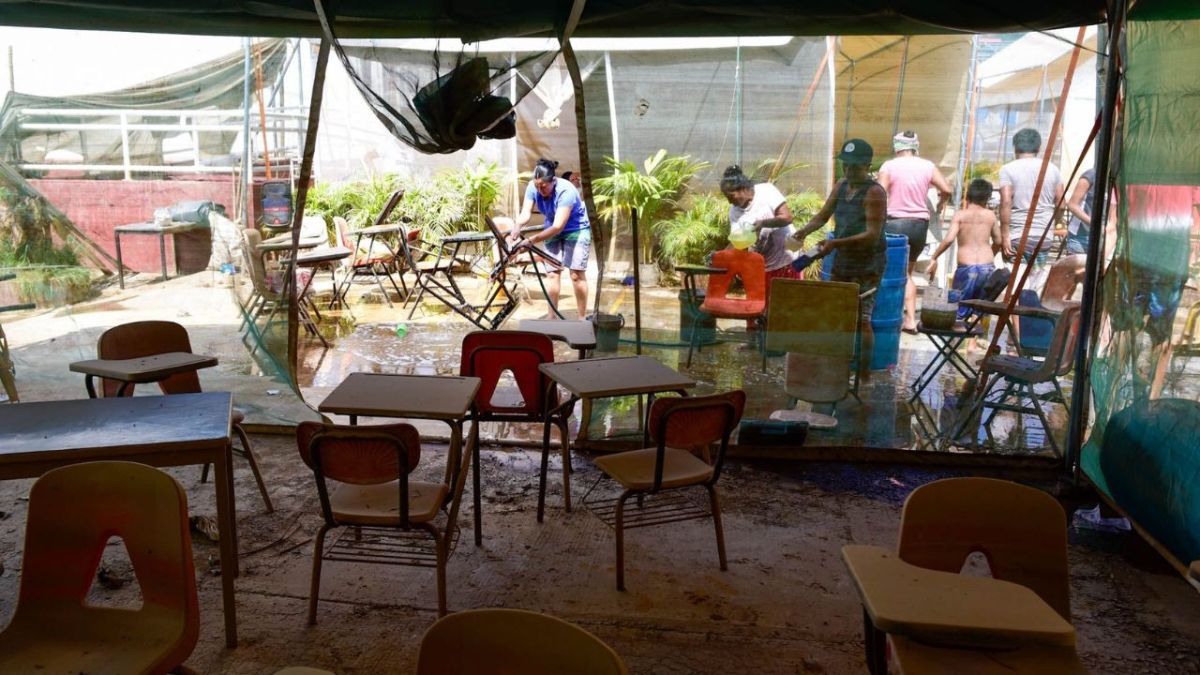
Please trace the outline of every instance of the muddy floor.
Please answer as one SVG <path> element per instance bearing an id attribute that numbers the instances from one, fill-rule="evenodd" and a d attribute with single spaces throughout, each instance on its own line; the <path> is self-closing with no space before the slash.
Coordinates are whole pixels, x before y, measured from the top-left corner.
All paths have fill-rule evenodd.
<path id="1" fill-rule="evenodd" d="M 730 570 L 719 571 L 712 526 L 702 520 L 633 531 L 627 537 L 627 592 L 615 591 L 613 532 L 581 502 L 600 474 L 581 453 L 573 477 L 574 513 L 564 512 L 557 462 L 552 465 L 546 521 L 536 524 L 536 456 L 529 451 L 484 451 L 484 545 L 472 543 L 470 492 L 463 501 L 462 536 L 448 567 L 450 610 L 500 606 L 548 612 L 581 625 L 612 645 L 634 673 L 863 673 L 860 606 L 838 551 L 846 543 L 894 546 L 902 501 L 915 486 L 950 474 L 911 468 L 734 460 L 721 480 Z M 224 649 L 219 579 L 208 569 L 217 556 L 217 546 L 201 532 L 193 532 L 201 603 L 202 637 L 187 665 L 200 673 L 266 674 L 291 664 L 318 667 L 341 673 L 412 673 L 421 634 L 437 618 L 433 570 L 326 562 L 317 626 L 305 626 L 313 535 L 319 523 L 316 491 L 288 436 L 253 437 L 277 511 L 267 514 L 243 463 L 237 469 L 242 576 L 236 583 L 241 646 Z M 1073 616 L 1083 662 L 1095 673 L 1194 673 L 1200 671 L 1200 597 L 1136 537 L 1072 529 L 1070 550 Z M 0 482 L 0 625 L 12 614 L 17 592 L 29 481 Z M 139 595 L 120 545 L 110 545 L 91 602 L 119 606 L 136 605 Z M 171 470 L 187 489 L 193 515 L 213 515 L 212 485 L 199 483 L 197 469 Z M 445 448 L 427 447 L 418 473 L 439 474 Z M 1056 486 L 1047 476 L 1022 474 L 1007 476 L 1052 490 Z M 1085 494 L 1064 502 L 1068 510 L 1095 502 Z M 610 486 L 602 481 L 591 496 L 607 494 Z"/>

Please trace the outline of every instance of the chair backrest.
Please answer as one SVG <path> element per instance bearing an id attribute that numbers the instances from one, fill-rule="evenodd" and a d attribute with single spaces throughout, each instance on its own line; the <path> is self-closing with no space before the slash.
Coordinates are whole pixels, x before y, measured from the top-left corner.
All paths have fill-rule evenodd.
<path id="1" fill-rule="evenodd" d="M 505 233 L 500 232 L 498 227 L 489 215 L 484 214 L 484 218 L 486 226 L 496 240 L 498 248 L 502 261 L 507 260 L 511 253 L 511 250 L 508 244 Z"/>
<path id="2" fill-rule="evenodd" d="M 266 278 L 266 270 L 262 255 L 257 249 L 262 240 L 261 234 L 257 229 L 247 228 L 242 231 L 244 264 L 251 281 L 254 291 L 267 298 L 272 298 L 276 296 L 267 283 Z"/>
<path id="3" fill-rule="evenodd" d="M 1067 373 L 1073 364 L 1073 347 L 1077 344 L 1080 310 L 1079 302 L 1074 302 L 1065 306 L 1054 324 L 1054 330 L 1043 361 L 1038 369 L 1030 374 L 1030 382 L 1047 381 L 1058 375 Z"/>
<path id="4" fill-rule="evenodd" d="M 859 296 L 857 284 L 852 283 L 810 280 L 774 279 L 771 283 L 771 304 L 767 315 L 766 349 L 787 352 L 785 376 L 785 390 L 789 396 L 811 402 L 830 403 L 842 400 L 850 392 L 850 376 L 854 366 L 854 353 L 858 330 Z"/>
<path id="5" fill-rule="evenodd" d="M 726 297 L 733 279 L 737 277 L 741 279 L 747 301 L 766 301 L 766 291 L 765 261 L 762 255 L 748 250 L 724 249 L 714 253 L 712 260 L 712 267 L 727 269 L 726 273 L 709 275 L 706 296 L 706 300 L 722 299 Z"/>
<path id="6" fill-rule="evenodd" d="M 153 467 L 131 462 L 104 461 L 70 465 L 49 471 L 39 478 L 30 492 L 18 603 L 12 625 L 25 621 L 23 617 L 42 622 L 42 630 L 54 630 L 54 625 L 77 627 L 93 625 L 105 626 L 120 621 L 147 637 L 155 637 L 160 646 L 155 665 L 144 672 L 164 672 L 185 662 L 198 641 L 200 622 L 185 492 L 171 476 Z M 120 536 L 129 555 L 144 603 L 138 611 L 88 606 L 87 597 L 110 538 Z"/>
<path id="7" fill-rule="evenodd" d="M 955 573 L 960 572 L 968 556 L 977 551 L 985 556 L 994 577 L 1026 586 L 1035 592 L 1069 622 L 1070 617 L 1066 514 L 1060 504 L 1045 492 L 1008 481 L 975 477 L 942 479 L 919 487 L 910 494 L 903 507 L 897 555 L 903 560 L 919 567 Z"/>
<path id="8" fill-rule="evenodd" d="M 127 323 L 116 326 L 105 331 L 98 340 L 97 355 L 99 359 L 124 359 L 137 358 L 172 352 L 192 353 L 188 332 L 182 325 L 174 322 L 153 320 Z M 158 383 L 163 394 L 197 393 L 201 391 L 198 375 L 194 370 L 172 375 Z M 121 383 L 110 380 L 102 380 L 101 394 L 106 397 L 116 396 Z M 131 384 L 126 388 L 126 395 L 132 396 L 135 386 Z"/>
<path id="9" fill-rule="evenodd" d="M 507 673 L 527 675 L 625 675 L 627 671 L 619 656 L 603 642 L 582 628 L 552 616 L 516 609 L 479 609 L 459 612 L 441 618 L 428 629 L 422 639 L 418 656 L 417 675 L 491 675 Z"/>
<path id="10" fill-rule="evenodd" d="M 1045 354 L 1049 348 L 1052 340 L 1055 322 L 1049 319 L 1027 316 L 1017 316 L 1020 346 L 1023 353 L 1040 356 Z M 1037 308 L 1044 308 L 1035 291 L 1031 289 L 1023 289 L 1018 297 L 1018 306 Z"/>
<path id="11" fill-rule="evenodd" d="M 420 436 L 416 428 L 409 424 L 397 424 L 362 427 L 303 422 L 297 426 L 296 434 L 298 451 L 305 464 L 314 472 L 323 513 L 328 523 L 337 524 L 332 511 L 326 479 L 356 485 L 375 485 L 398 481 L 401 526 L 407 528 L 409 524 L 409 495 L 408 476 L 416 468 L 421 456 Z"/>
<path id="12" fill-rule="evenodd" d="M 1071 301 L 1075 291 L 1082 282 L 1085 273 L 1086 263 L 1086 255 L 1080 254 L 1075 254 L 1062 257 L 1054 263 L 1048 272 L 1046 282 L 1041 292 L 1040 299 L 1042 306 L 1058 312 L 1067 302 Z"/>
<path id="13" fill-rule="evenodd" d="M 658 490 L 661 486 L 665 448 L 670 447 L 691 450 L 701 450 L 709 447 L 714 443 L 720 443 L 714 464 L 713 483 L 719 478 L 730 436 L 740 421 L 745 407 L 746 395 L 741 389 L 700 397 L 657 398 L 651 407 L 647 428 L 650 438 L 656 441 L 658 455 L 655 470 L 654 490 Z"/>
<path id="14" fill-rule="evenodd" d="M 540 418 L 545 409 L 548 379 L 539 369 L 538 365 L 554 362 L 553 341 L 545 334 L 523 331 L 476 331 L 465 335 L 462 344 L 460 358 L 460 375 L 481 378 L 481 384 L 475 399 L 475 407 L 479 412 L 521 415 Z M 505 371 L 511 372 L 522 399 L 519 405 L 495 405 L 492 401 L 501 377 Z"/>

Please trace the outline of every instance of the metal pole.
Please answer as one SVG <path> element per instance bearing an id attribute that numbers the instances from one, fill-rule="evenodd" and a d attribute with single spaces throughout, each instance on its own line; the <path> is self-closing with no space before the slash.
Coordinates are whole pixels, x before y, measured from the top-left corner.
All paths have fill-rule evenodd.
<path id="1" fill-rule="evenodd" d="M 243 38 L 244 62 L 243 103 L 243 152 L 242 165 L 244 189 L 243 200 L 244 213 L 242 220 L 243 225 L 248 228 L 255 224 L 251 221 L 253 210 L 253 181 L 252 164 L 250 156 L 250 89 L 251 67 L 251 46 L 249 38 Z"/>
<path id="2" fill-rule="evenodd" d="M 615 104 L 615 98 L 610 53 L 606 50 L 604 54 L 605 64 L 606 82 L 612 140 L 612 155 L 614 160 L 620 162 L 619 138 L 617 115 Z"/>
<path id="3" fill-rule="evenodd" d="M 15 76 L 14 53 L 13 46 L 9 45 L 7 50 L 8 62 L 8 77 L 9 91 L 15 91 Z"/>
<path id="4" fill-rule="evenodd" d="M 606 241 L 599 233 L 599 224 L 595 217 L 596 212 L 591 185 L 592 181 L 583 82 L 577 59 L 569 40 L 565 40 L 562 45 L 562 54 L 572 81 L 575 107 L 577 146 L 579 157 L 578 169 L 580 176 L 582 195 L 588 213 L 593 239 L 593 247 L 596 252 L 597 274 L 593 308 L 594 315 L 599 313 L 600 296 L 603 279 Z"/>
<path id="5" fill-rule="evenodd" d="M 631 209 L 631 220 L 632 234 L 634 243 L 633 252 L 635 327 L 635 336 L 636 354 L 640 355 L 642 352 L 640 298 L 640 274 L 638 213 L 637 209 Z"/>
<path id="6" fill-rule="evenodd" d="M 742 69 L 740 37 L 736 43 L 735 62 L 735 140 L 735 163 L 741 165 L 743 161 L 742 151 Z"/>
<path id="7" fill-rule="evenodd" d="M 833 148 L 836 147 L 835 132 L 836 108 L 836 38 L 832 36 L 826 36 L 829 57 L 828 68 L 828 112 L 827 123 L 828 127 L 827 134 L 827 147 L 823 157 L 830 158 L 834 156 Z M 833 180 L 832 159 L 828 159 L 832 169 L 824 173 L 826 181 L 823 193 L 828 194 L 832 191 Z"/>
<path id="8" fill-rule="evenodd" d="M 963 185 L 965 181 L 966 169 L 966 155 L 968 140 L 968 130 L 970 126 L 970 118 L 976 86 L 978 47 L 978 35 L 972 35 L 971 53 L 968 70 L 967 94 L 964 101 L 964 117 L 960 137 L 960 150 L 956 172 L 959 180 L 955 181 L 953 200 L 956 211 L 961 203 Z"/>
<path id="9" fill-rule="evenodd" d="M 1075 380 L 1073 384 L 1066 442 L 1067 466 L 1073 478 L 1078 478 L 1079 460 L 1086 420 L 1087 395 L 1090 390 L 1090 363 L 1088 356 L 1090 341 L 1099 316 L 1097 309 L 1097 297 L 1101 274 L 1102 239 L 1108 217 L 1108 201 L 1110 162 L 1116 140 L 1114 136 L 1120 80 L 1118 71 L 1119 53 L 1125 38 L 1126 4 L 1123 0 L 1109 1 L 1109 12 L 1112 22 L 1109 33 L 1101 33 L 1100 37 L 1107 37 L 1107 56 L 1102 125 L 1099 131 L 1095 156 L 1095 183 L 1091 210 L 1092 216 L 1081 304 L 1080 324 L 1074 363 Z"/>
<path id="10" fill-rule="evenodd" d="M 905 36 L 904 41 L 904 45 L 900 67 L 893 122 L 892 137 L 898 133 L 901 110 L 902 99 L 904 88 L 911 36 Z M 974 44 L 975 37 L 973 34 L 972 39 Z"/>

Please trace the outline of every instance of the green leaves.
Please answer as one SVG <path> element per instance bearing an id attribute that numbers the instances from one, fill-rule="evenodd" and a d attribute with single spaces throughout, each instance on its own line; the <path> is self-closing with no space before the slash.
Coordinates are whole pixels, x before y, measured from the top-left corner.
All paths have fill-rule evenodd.
<path id="1" fill-rule="evenodd" d="M 660 149 L 657 153 L 642 162 L 641 170 L 631 161 L 618 162 L 609 156 L 603 161 L 611 170 L 610 175 L 593 180 L 594 199 L 599 210 L 599 216 L 615 225 L 618 220 L 628 217 L 633 209 L 637 209 L 642 227 L 640 244 L 648 261 L 654 241 L 655 223 L 677 212 L 693 178 L 711 165 L 706 161 L 693 162 L 689 155 L 669 155 L 665 149 Z"/>

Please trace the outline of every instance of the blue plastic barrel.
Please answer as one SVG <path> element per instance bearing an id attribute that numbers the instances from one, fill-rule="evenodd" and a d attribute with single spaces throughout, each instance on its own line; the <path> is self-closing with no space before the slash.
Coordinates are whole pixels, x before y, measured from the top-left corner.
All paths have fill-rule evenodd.
<path id="1" fill-rule="evenodd" d="M 908 240 L 906 236 L 886 234 L 886 266 L 875 299 L 875 304 L 872 315 L 872 327 L 875 334 L 875 340 L 870 367 L 874 370 L 884 369 L 897 363 L 898 356 L 905 287 L 907 282 Z M 835 251 L 824 258 L 820 274 L 821 280 L 830 280 Z"/>

